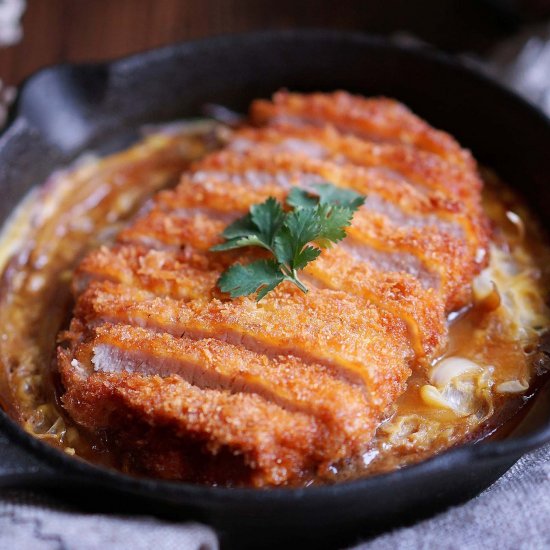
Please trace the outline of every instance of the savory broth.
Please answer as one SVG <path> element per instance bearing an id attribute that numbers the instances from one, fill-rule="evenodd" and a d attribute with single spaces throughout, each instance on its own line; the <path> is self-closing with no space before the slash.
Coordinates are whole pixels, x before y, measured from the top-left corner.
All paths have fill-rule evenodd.
<path id="1" fill-rule="evenodd" d="M 148 197 L 157 190 L 173 185 L 190 161 L 200 157 L 222 140 L 224 128 L 209 122 L 197 122 L 154 134 L 126 151 L 102 159 L 88 158 L 53 176 L 25 199 L 5 228 L 0 243 L 0 268 L 3 272 L 0 289 L 0 405 L 30 433 L 73 454 L 92 461 L 124 468 L 102 434 L 88 435 L 74 425 L 59 405 L 56 377 L 52 369 L 57 332 L 65 325 L 72 306 L 70 289 L 73 268 L 86 251 L 111 241 L 112 237 L 141 208 L 146 208 Z M 549 252 L 539 229 L 518 197 L 486 171 L 485 208 L 493 225 L 490 266 L 473 282 L 474 306 L 449 316 L 450 340 L 444 355 L 436 360 L 427 373 L 417 372 L 410 378 L 407 391 L 398 399 L 387 419 L 381 424 L 370 450 L 354 461 L 334 466 L 332 477 L 335 481 L 391 470 L 425 458 L 458 443 L 487 436 L 517 412 L 531 392 L 535 376 L 545 363 L 537 348 L 540 337 L 548 324 L 545 296 Z"/>

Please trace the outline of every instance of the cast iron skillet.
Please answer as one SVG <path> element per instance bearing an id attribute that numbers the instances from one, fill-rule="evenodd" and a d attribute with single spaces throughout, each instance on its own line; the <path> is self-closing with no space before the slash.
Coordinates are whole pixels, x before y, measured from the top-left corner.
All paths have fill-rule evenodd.
<path id="1" fill-rule="evenodd" d="M 52 67 L 37 74 L 24 85 L 9 128 L 0 140 L 0 221 L 6 218 L 30 186 L 43 180 L 52 170 L 90 147 L 109 152 L 127 144 L 140 124 L 197 115 L 205 103 L 218 103 L 243 112 L 251 99 L 268 95 L 282 87 L 303 91 L 344 89 L 368 95 L 382 94 L 398 98 L 431 123 L 452 133 L 483 162 L 493 167 L 528 198 L 544 222 L 550 203 L 550 123 L 538 110 L 457 61 L 437 53 L 404 48 L 380 39 L 362 35 L 320 31 L 263 32 L 223 37 L 177 45 L 106 64 Z M 520 456 L 550 440 L 550 384 L 538 393 L 531 408 L 512 435 L 504 440 L 459 447 L 418 465 L 385 475 L 327 487 L 265 490 L 216 488 L 128 477 L 72 458 L 27 435 L 4 414 L 0 412 L 0 430 L 12 441 L 1 460 L 7 463 L 7 473 L 0 474 L 0 486 L 24 486 L 56 488 L 81 503 L 95 502 L 98 509 L 131 503 L 133 511 L 162 514 L 177 518 L 195 518 L 215 526 L 226 540 L 240 547 L 246 545 L 278 546 L 289 540 L 296 544 L 315 543 L 317 547 L 354 542 L 358 537 L 423 517 L 476 495 L 503 474 Z"/>

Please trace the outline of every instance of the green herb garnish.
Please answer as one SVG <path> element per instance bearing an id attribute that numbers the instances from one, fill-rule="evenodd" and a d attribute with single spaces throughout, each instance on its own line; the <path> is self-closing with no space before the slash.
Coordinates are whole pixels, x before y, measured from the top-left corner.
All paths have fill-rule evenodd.
<path id="1" fill-rule="evenodd" d="M 255 261 L 247 265 L 235 264 L 223 273 L 217 283 L 220 290 L 229 293 L 232 298 L 257 293 L 257 302 L 283 281 L 290 281 L 304 292 L 309 291 L 298 277 L 298 271 L 302 270 L 319 256 L 322 248 L 327 248 L 345 238 L 345 228 L 349 226 L 356 210 L 365 203 L 365 197 L 351 190 L 338 188 L 329 183 L 312 185 L 312 193 L 294 187 L 285 202 L 293 210 L 285 211 L 282 204 L 272 197 L 260 204 L 254 205 L 250 208 L 250 212 L 227 227 L 222 234 L 227 241 L 219 245 L 212 247 L 212 251 L 222 251 L 251 246 L 261 247 L 269 251 L 275 258 Z"/>

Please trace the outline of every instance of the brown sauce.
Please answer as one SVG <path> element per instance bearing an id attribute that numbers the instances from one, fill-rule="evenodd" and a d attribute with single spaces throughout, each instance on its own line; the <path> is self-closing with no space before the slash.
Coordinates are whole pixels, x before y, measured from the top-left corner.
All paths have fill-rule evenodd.
<path id="1" fill-rule="evenodd" d="M 218 128 L 205 122 L 168 133 L 156 133 L 128 150 L 99 160 L 92 160 L 53 175 L 45 184 L 31 193 L 6 225 L 0 243 L 0 406 L 21 423 L 28 432 L 72 454 L 94 462 L 124 469 L 103 434 L 86 434 L 65 415 L 57 398 L 60 389 L 52 368 L 57 333 L 66 323 L 72 307 L 70 286 L 73 268 L 88 250 L 108 242 L 126 224 L 157 190 L 173 185 L 187 165 L 216 145 Z M 337 481 L 388 471 L 423 459 L 463 441 L 506 435 L 505 427 L 533 393 L 537 373 L 546 365 L 538 349 L 539 338 L 549 324 L 545 296 L 549 252 L 540 231 L 522 202 L 491 173 L 486 172 L 485 208 L 494 226 L 490 266 L 475 288 L 476 299 L 470 309 L 451 316 L 449 347 L 428 373 L 415 373 L 387 419 L 380 426 L 372 446 L 362 457 L 334 466 L 333 479 Z"/>

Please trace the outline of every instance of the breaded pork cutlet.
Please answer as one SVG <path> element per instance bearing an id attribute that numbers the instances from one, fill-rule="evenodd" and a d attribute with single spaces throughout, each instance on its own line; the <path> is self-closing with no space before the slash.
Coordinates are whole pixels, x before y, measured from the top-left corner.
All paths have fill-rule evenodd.
<path id="1" fill-rule="evenodd" d="M 302 95 L 280 92 L 270 101 L 255 101 L 251 108 L 249 125 L 234 131 L 223 148 L 192 164 L 175 189 L 160 192 L 143 215 L 120 233 L 115 243 L 92 251 L 81 263 L 74 276 L 75 311 L 58 353 L 58 365 L 65 391 L 61 401 L 73 419 L 88 430 L 106 434 L 132 472 L 171 479 L 263 486 L 294 484 L 313 475 L 324 477 L 333 465 L 367 451 L 378 426 L 405 388 L 412 371 L 425 368 L 447 345 L 447 314 L 469 304 L 471 281 L 487 263 L 488 225 L 481 208 L 481 182 L 473 159 L 451 136 L 432 128 L 399 103 L 386 99 L 367 99 L 343 93 Z M 346 239 L 308 265 L 303 276 L 309 288 L 307 295 L 286 281 L 259 302 L 253 296 L 231 299 L 215 285 L 220 275 L 230 265 L 264 257 L 258 249 L 212 252 L 228 224 L 247 213 L 251 206 L 272 197 L 283 201 L 295 186 L 307 191 L 325 181 L 367 196 L 348 229 Z"/>

